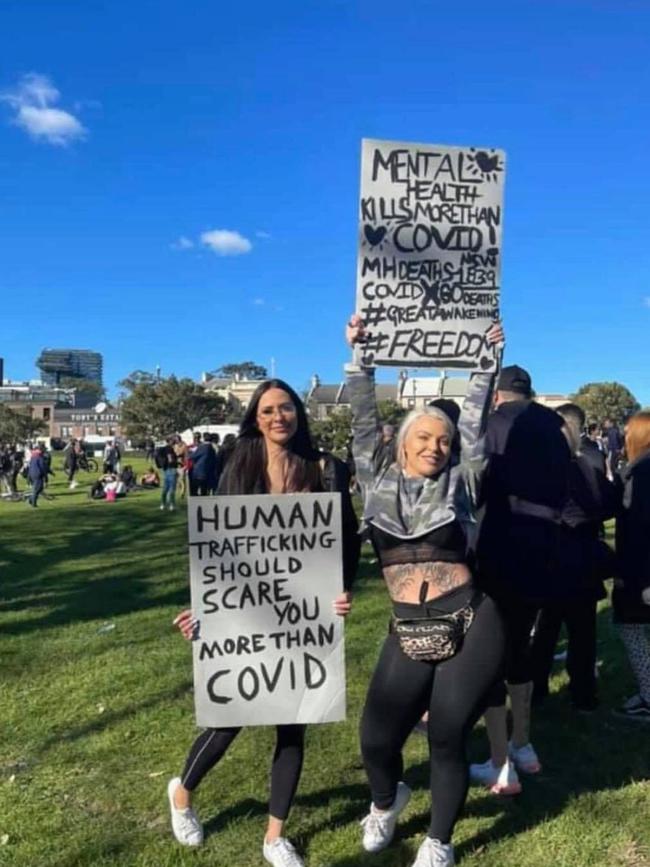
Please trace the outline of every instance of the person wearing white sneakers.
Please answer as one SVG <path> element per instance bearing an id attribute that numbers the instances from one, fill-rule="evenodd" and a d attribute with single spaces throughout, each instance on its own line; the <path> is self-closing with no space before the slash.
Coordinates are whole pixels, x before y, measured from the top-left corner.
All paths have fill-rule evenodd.
<path id="1" fill-rule="evenodd" d="M 489 460 L 482 493 L 485 509 L 477 549 L 478 562 L 477 585 L 495 600 L 504 621 L 506 637 L 505 680 L 496 685 L 490 697 L 485 717 L 491 756 L 487 762 L 470 766 L 471 780 L 486 786 L 495 794 L 517 794 L 521 789 L 517 771 L 532 774 L 539 772 L 542 766 L 530 741 L 530 721 L 532 689 L 531 635 L 540 607 L 563 595 L 565 578 L 572 568 L 565 560 L 562 514 L 568 500 L 571 465 L 571 452 L 562 430 L 563 421 L 557 413 L 533 401 L 531 376 L 522 368 L 515 365 L 502 368 L 497 384 L 494 403 L 495 409 L 488 419 L 485 446 Z M 505 683 L 511 700 L 512 734 L 508 743 Z"/>
<path id="2" fill-rule="evenodd" d="M 261 382 L 252 397 L 241 424 L 238 440 L 227 461 L 217 489 L 220 494 L 288 494 L 301 492 L 340 491 L 343 526 L 343 571 L 345 591 L 334 600 L 334 610 L 340 616 L 347 616 L 351 606 L 350 588 L 358 563 L 360 544 L 357 521 L 349 493 L 349 473 L 345 465 L 332 456 L 319 451 L 312 445 L 304 404 L 292 388 L 280 380 L 273 379 Z M 305 726 L 297 724 L 276 726 L 276 745 L 272 763 L 268 825 L 263 844 L 263 858 L 274 867 L 304 867 L 302 859 L 282 833 L 299 781 L 302 767 Z M 191 805 L 192 794 L 207 772 L 218 763 L 241 729 L 237 727 L 204 729 L 191 748 L 182 775 L 171 780 L 167 786 L 173 832 L 178 842 L 188 846 L 199 846 L 204 839 L 201 824 Z M 186 639 L 196 639 L 198 627 L 190 609 L 178 614 L 174 622 Z"/>
<path id="3" fill-rule="evenodd" d="M 428 831 L 412 867 L 452 867 L 455 863 L 451 835 L 468 793 L 468 769 L 465 750 L 468 734 L 484 707 L 485 698 L 500 671 L 504 647 L 503 625 L 493 601 L 473 587 L 468 555 L 475 523 L 476 494 L 485 465 L 482 445 L 483 427 L 496 374 L 473 374 L 458 425 L 461 444 L 459 455 L 452 450 L 456 425 L 439 406 L 413 411 L 403 421 L 397 438 L 396 460 L 375 470 L 374 462 L 378 425 L 373 369 L 363 363 L 363 352 L 358 349 L 368 338 L 360 316 L 352 315 L 345 333 L 359 363 L 347 366 L 347 384 L 352 410 L 352 450 L 364 507 L 363 521 L 380 563 L 393 606 L 391 625 L 370 684 L 361 722 L 361 749 L 371 791 L 370 811 L 362 821 L 362 845 L 367 852 L 379 852 L 391 843 L 398 818 L 408 803 L 411 791 L 403 781 L 402 747 L 417 722 L 426 710 L 431 772 L 431 817 Z M 503 330 L 497 323 L 485 334 L 488 347 L 503 342 Z"/>

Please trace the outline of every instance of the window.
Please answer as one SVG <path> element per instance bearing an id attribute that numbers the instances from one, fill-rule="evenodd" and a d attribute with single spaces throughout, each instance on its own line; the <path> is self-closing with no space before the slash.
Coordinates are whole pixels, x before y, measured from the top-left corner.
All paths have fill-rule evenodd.
<path id="1" fill-rule="evenodd" d="M 43 408 L 43 419 L 47 421 L 49 421 L 51 417 L 51 408 L 47 407 Z"/>

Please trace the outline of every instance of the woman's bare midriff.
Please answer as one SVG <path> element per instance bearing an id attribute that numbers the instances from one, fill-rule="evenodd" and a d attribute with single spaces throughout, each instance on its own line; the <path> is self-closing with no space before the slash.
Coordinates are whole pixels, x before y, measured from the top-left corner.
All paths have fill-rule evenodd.
<path id="1" fill-rule="evenodd" d="M 418 603 L 422 584 L 425 580 L 429 583 L 426 600 L 432 600 L 450 591 L 467 584 L 471 579 L 471 572 L 465 564 L 440 561 L 420 563 L 398 564 L 385 567 L 383 573 L 392 601 L 406 603 Z"/>

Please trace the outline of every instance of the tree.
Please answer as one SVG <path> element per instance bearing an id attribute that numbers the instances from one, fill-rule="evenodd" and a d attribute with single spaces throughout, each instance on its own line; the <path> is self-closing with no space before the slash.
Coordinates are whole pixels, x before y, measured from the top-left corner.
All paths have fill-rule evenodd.
<path id="1" fill-rule="evenodd" d="M 586 415 L 588 421 L 602 422 L 607 418 L 621 426 L 628 417 L 639 410 L 640 406 L 633 394 L 622 384 L 616 382 L 586 383 L 570 398 L 582 408 Z"/>
<path id="2" fill-rule="evenodd" d="M 377 407 L 380 424 L 391 424 L 397 427 L 399 425 L 406 414 L 407 410 L 402 407 L 397 401 L 389 399 L 378 401 Z"/>
<path id="3" fill-rule="evenodd" d="M 202 423 L 222 423 L 224 415 L 225 402 L 222 397 L 205 391 L 202 386 L 188 378 L 178 379 L 174 376 L 159 379 L 136 371 L 119 384 L 131 392 L 121 402 L 122 423 L 128 436 L 135 439 L 151 436 L 158 438 L 182 431 Z"/>
<path id="4" fill-rule="evenodd" d="M 34 439 L 41 434 L 48 434 L 48 424 L 42 419 L 34 418 L 32 408 L 16 410 L 0 404 L 0 442 L 23 443 Z"/>
<path id="5" fill-rule="evenodd" d="M 91 398 L 96 402 L 103 400 L 105 397 L 105 389 L 101 384 L 93 380 L 69 376 L 71 377 L 62 377 L 59 383 L 60 388 L 75 389 L 77 394 L 87 396 Z"/>
<path id="6" fill-rule="evenodd" d="M 310 420 L 310 430 L 315 444 L 319 447 L 335 454 L 340 457 L 345 457 L 347 452 L 347 445 L 351 435 L 351 410 L 347 407 L 341 407 L 333 411 L 325 420 Z"/>
<path id="7" fill-rule="evenodd" d="M 239 363 L 234 363 L 226 364 L 216 370 L 210 373 L 217 378 L 232 379 L 265 380 L 268 375 L 266 368 L 251 361 L 246 361 Z"/>

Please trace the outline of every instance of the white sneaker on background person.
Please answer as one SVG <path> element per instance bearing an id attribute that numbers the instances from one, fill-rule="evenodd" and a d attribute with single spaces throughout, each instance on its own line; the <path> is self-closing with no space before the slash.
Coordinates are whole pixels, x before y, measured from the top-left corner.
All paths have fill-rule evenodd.
<path id="1" fill-rule="evenodd" d="M 175 806 L 174 799 L 174 794 L 177 788 L 181 783 L 180 777 L 170 779 L 167 790 L 171 816 L 171 821 L 173 833 L 177 841 L 183 845 L 194 847 L 201 845 L 203 841 L 203 828 L 198 818 L 192 808 L 179 809 Z"/>
<path id="2" fill-rule="evenodd" d="M 531 743 L 529 743 L 521 747 L 517 748 L 509 741 L 508 750 L 510 760 L 514 763 L 517 770 L 526 774 L 535 774 L 540 772 L 542 767 L 538 757 Z"/>
<path id="3" fill-rule="evenodd" d="M 455 867 L 455 860 L 453 846 L 450 844 L 443 844 L 437 839 L 426 837 L 419 849 L 416 859 L 413 863 L 412 867 Z"/>
<path id="4" fill-rule="evenodd" d="M 304 867 L 304 863 L 302 859 L 298 854 L 293 846 L 286 838 L 279 837 L 269 844 L 264 840 L 263 851 L 263 855 L 266 861 L 274 867 Z"/>
<path id="5" fill-rule="evenodd" d="M 490 758 L 486 762 L 479 764 L 471 764 L 469 770 L 471 781 L 484 786 L 494 794 L 499 795 L 515 795 L 521 793 L 521 786 L 517 772 L 513 763 L 507 759 L 503 766 L 498 767 L 493 764 Z"/>
<path id="6" fill-rule="evenodd" d="M 411 789 L 403 782 L 398 782 L 394 802 L 388 810 L 377 810 L 371 802 L 370 813 L 359 823 L 363 829 L 362 845 L 367 852 L 379 852 L 388 846 L 392 841 L 398 817 L 408 803 L 411 796 Z"/>

